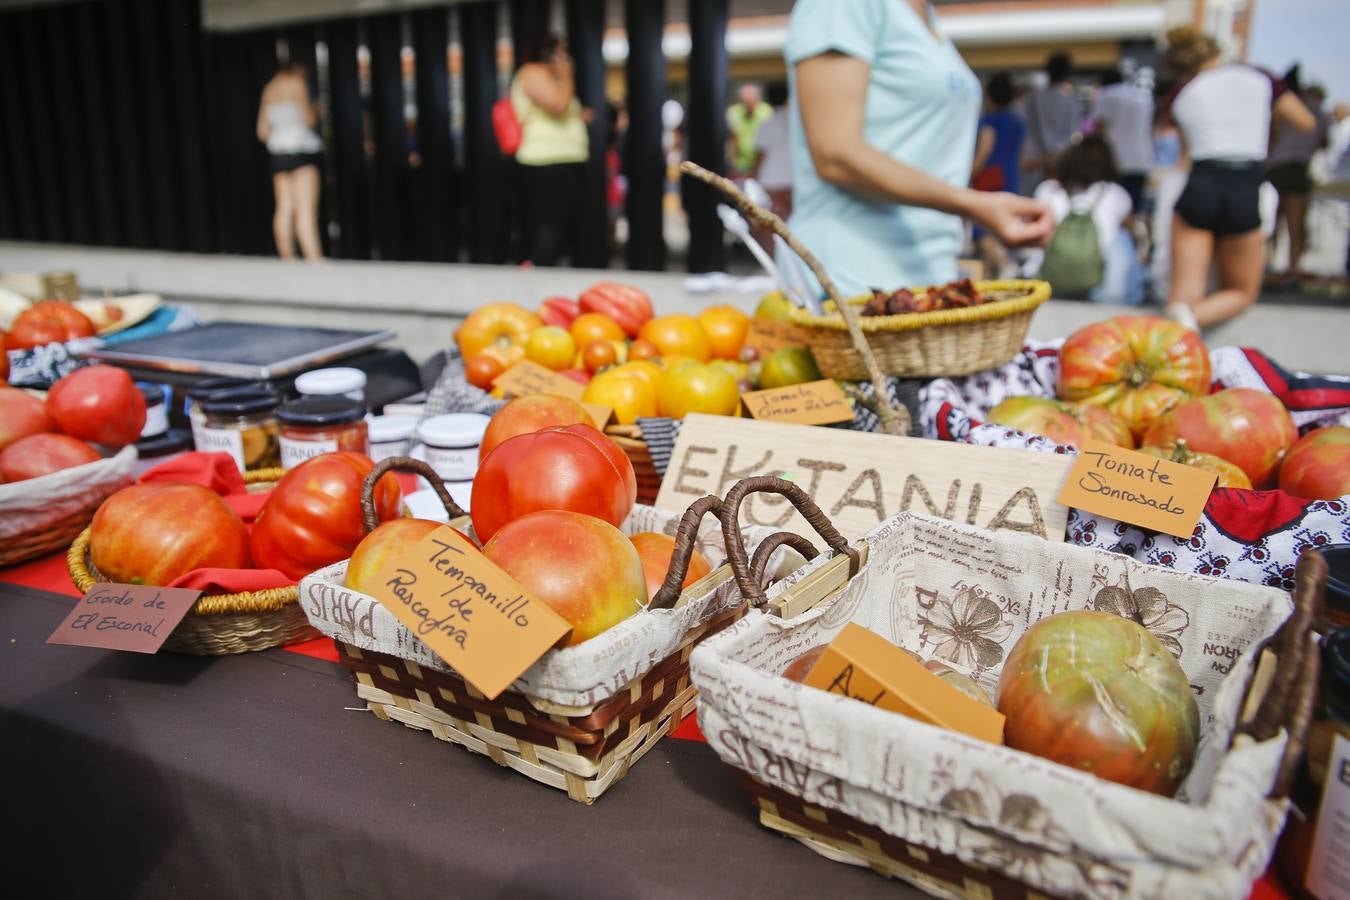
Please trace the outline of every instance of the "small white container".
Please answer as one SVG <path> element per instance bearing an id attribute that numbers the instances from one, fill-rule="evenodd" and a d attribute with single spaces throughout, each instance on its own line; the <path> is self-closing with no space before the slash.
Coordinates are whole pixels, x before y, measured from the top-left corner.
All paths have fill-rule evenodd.
<path id="1" fill-rule="evenodd" d="M 478 462 L 478 449 L 489 421 L 489 416 L 475 413 L 453 413 L 428 418 L 418 427 L 417 438 L 422 444 L 425 461 L 447 482 L 467 482 L 475 478 Z"/>
<path id="2" fill-rule="evenodd" d="M 389 457 L 407 455 L 413 434 L 417 425 L 418 417 L 413 415 L 386 415 L 368 417 L 370 457 L 377 462 Z"/>
<path id="3" fill-rule="evenodd" d="M 296 391 L 303 396 L 327 396 L 342 395 L 364 403 L 367 376 L 362 370 L 350 367 L 333 367 L 309 371 L 297 377 L 294 384 Z"/>

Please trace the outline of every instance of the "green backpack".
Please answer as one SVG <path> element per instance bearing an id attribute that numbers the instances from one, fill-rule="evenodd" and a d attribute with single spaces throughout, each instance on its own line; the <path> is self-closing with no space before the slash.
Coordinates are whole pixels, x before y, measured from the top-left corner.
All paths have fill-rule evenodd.
<path id="1" fill-rule="evenodd" d="M 1054 296 L 1061 298 L 1086 298 L 1089 291 L 1101 284 L 1104 276 L 1104 259 L 1095 224 L 1090 211 L 1085 212 L 1071 211 L 1058 225 L 1046 249 L 1044 258 L 1037 277 L 1050 283 Z"/>

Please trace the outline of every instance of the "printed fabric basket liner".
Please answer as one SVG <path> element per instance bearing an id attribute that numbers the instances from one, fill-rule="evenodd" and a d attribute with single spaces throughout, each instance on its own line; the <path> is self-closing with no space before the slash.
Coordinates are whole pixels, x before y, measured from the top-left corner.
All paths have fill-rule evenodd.
<path id="1" fill-rule="evenodd" d="M 0 485 L 0 567 L 10 566 L 66 548 L 89 524 L 98 508 L 107 497 L 132 481 L 137 455 L 135 446 L 128 446 L 109 457 L 31 479 Z"/>
<path id="2" fill-rule="evenodd" d="M 977 372 L 1007 362 L 1022 348 L 1035 309 L 1051 297 L 1050 285 L 1042 280 L 983 281 L 974 285 L 983 294 L 992 294 L 1001 298 L 980 306 L 883 316 L 860 316 L 859 324 L 883 374 L 902 376 L 955 376 Z M 852 343 L 842 316 L 829 305 L 823 317 L 798 308 L 790 311 L 791 322 L 802 331 L 824 377 L 845 381 L 864 381 L 869 377 L 861 356 Z M 869 298 L 850 299 L 848 303 L 861 308 Z M 928 289 L 914 288 L 917 295 Z"/>
<path id="3" fill-rule="evenodd" d="M 1315 591 L 1302 571 L 1297 610 L 1283 591 L 1148 567 L 1125 557 L 911 514 L 898 514 L 859 541 L 867 561 L 852 580 L 835 562 L 817 560 L 768 590 L 770 604 L 791 609 L 801 593 L 813 609 L 785 620 L 752 610 L 741 622 L 695 649 L 690 668 L 700 694 L 699 725 L 720 757 L 741 773 L 767 826 L 798 838 L 821 854 L 905 879 L 938 896 L 969 898 L 1063 896 L 1178 898 L 1244 897 L 1268 861 L 1285 816 L 1287 786 L 1300 755 L 1315 692 L 1318 655 L 1311 633 Z M 1194 766 L 1175 800 L 1135 790 L 1021 752 L 942 729 L 787 680 L 778 674 L 802 652 L 828 642 L 851 621 L 927 658 L 936 658 L 973 677 L 993 696 L 1003 658 L 1033 621 L 1062 610 L 1092 608 L 1135 616 L 1181 660 L 1201 710 L 1202 737 Z M 1248 735 L 1229 745 L 1262 691 L 1246 689 L 1260 652 L 1259 683 L 1270 686 Z M 1310 554 L 1308 567 L 1326 574 L 1320 555 Z"/>
<path id="4" fill-rule="evenodd" d="M 336 641 L 341 663 L 353 673 L 358 696 L 382 719 L 426 731 L 566 793 L 575 801 L 591 804 L 694 708 L 696 695 L 688 676 L 688 656 L 698 641 L 736 621 L 746 611 L 726 558 L 722 530 L 702 517 L 720 507 L 716 497 L 697 500 L 683 516 L 637 505 L 621 528 L 628 535 L 654 530 L 676 536 L 674 562 L 665 584 L 646 609 L 580 645 L 550 650 L 497 698 L 489 700 L 471 686 L 373 597 L 344 587 L 348 561 L 319 570 L 300 581 L 301 606 L 315 628 Z M 454 518 L 459 512 L 429 467 L 419 461 L 399 458 L 382 461 L 366 478 L 369 486 L 390 467 L 411 468 L 431 481 Z M 794 538 L 773 535 L 768 529 L 748 525 L 740 534 L 749 547 L 800 545 Z M 698 549 L 714 567 L 712 572 L 680 592 L 691 548 Z M 801 556 L 785 556 L 774 572 L 786 574 L 803 561 Z"/>
<path id="5" fill-rule="evenodd" d="M 163 649 L 185 654 L 219 656 L 267 649 L 318 637 L 297 603 L 298 585 L 261 590 L 201 596 L 165 641 Z M 106 581 L 93 565 L 89 550 L 91 529 L 85 527 L 70 546 L 67 561 L 72 581 L 79 592 L 85 592 L 98 581 Z M 269 468 L 242 473 L 250 494 L 268 490 L 285 474 L 282 468 Z"/>

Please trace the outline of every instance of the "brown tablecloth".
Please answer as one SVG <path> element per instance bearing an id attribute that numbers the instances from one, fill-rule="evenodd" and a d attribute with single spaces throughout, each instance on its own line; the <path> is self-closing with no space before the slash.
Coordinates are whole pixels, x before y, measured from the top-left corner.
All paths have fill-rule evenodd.
<path id="1" fill-rule="evenodd" d="M 334 664 L 279 651 L 218 658 L 131 654 L 43 643 L 74 601 L 40 591 L 0 583 L 0 805 L 8 834 L 0 859 L 0 882 L 9 896 L 213 896 L 566 897 L 920 897 L 913 889 L 863 870 L 827 861 L 795 842 L 763 830 L 734 775 L 702 744 L 666 739 L 591 807 L 428 735 L 378 720 L 359 703 L 346 672 Z"/>

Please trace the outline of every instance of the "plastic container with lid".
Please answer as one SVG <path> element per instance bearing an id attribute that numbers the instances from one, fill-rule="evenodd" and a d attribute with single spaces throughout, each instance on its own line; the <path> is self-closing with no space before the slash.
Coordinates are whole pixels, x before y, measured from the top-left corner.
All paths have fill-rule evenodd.
<path id="1" fill-rule="evenodd" d="M 406 455 L 419 418 L 413 415 L 386 415 L 367 418 L 371 458 L 377 462 L 389 457 Z"/>
<path id="2" fill-rule="evenodd" d="M 478 449 L 489 421 L 489 416 L 475 413 L 452 413 L 432 417 L 423 421 L 417 430 L 417 438 L 422 444 L 425 461 L 447 482 L 462 482 L 472 480 L 476 473 L 478 462 Z"/>
<path id="3" fill-rule="evenodd" d="M 200 403 L 200 408 L 205 417 L 197 450 L 229 453 L 243 472 L 280 465 L 279 442 L 279 425 L 276 412 L 282 398 L 273 391 L 244 387 L 212 394 Z"/>
<path id="4" fill-rule="evenodd" d="M 162 435 L 169 429 L 168 402 L 170 390 L 166 385 L 148 382 L 137 382 L 136 386 L 146 401 L 146 420 L 139 437 L 146 438 Z"/>
<path id="5" fill-rule="evenodd" d="M 200 430 L 205 423 L 205 415 L 201 409 L 201 403 L 210 396 L 229 390 L 237 390 L 243 388 L 253 388 L 259 390 L 270 390 L 270 384 L 254 379 L 235 377 L 217 377 L 198 382 L 187 389 L 185 397 L 185 411 L 192 434 L 194 444 L 200 448 L 201 444 Z"/>
<path id="6" fill-rule="evenodd" d="M 279 440 L 281 466 L 289 469 L 308 459 L 328 452 L 349 451 L 367 454 L 369 450 L 367 426 L 364 403 L 345 396 L 309 396 L 283 404 L 277 410 L 280 431 Z"/>
<path id="7" fill-rule="evenodd" d="M 301 396 L 343 396 L 364 403 L 367 376 L 362 370 L 350 367 L 332 367 L 306 372 L 296 378 L 294 383 L 295 389 Z"/>

